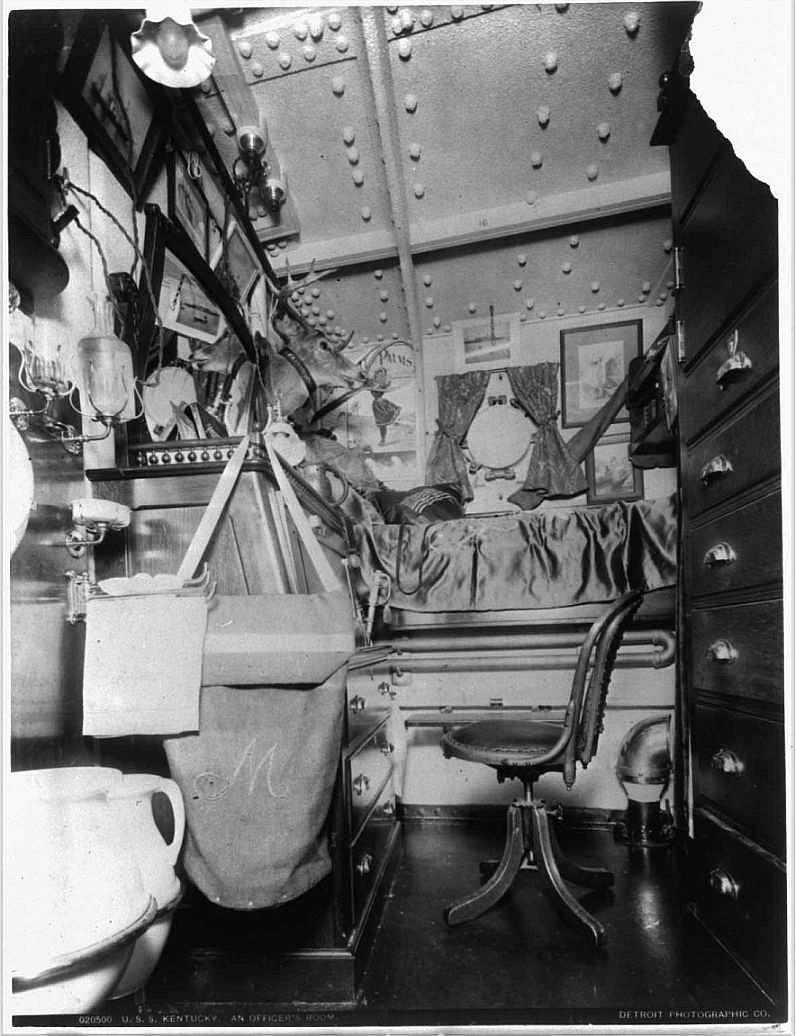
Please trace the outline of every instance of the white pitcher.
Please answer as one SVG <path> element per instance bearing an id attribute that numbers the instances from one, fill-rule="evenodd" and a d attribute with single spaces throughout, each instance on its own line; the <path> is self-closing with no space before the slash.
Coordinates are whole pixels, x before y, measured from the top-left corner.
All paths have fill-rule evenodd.
<path id="1" fill-rule="evenodd" d="M 126 774 L 109 789 L 108 802 L 117 820 L 123 836 L 131 848 L 141 873 L 145 889 L 156 899 L 159 909 L 172 901 L 181 889 L 174 869 L 182 843 L 185 827 L 185 809 L 181 791 L 173 780 L 155 775 L 139 774 Z M 170 801 L 174 820 L 174 832 L 170 844 L 165 841 L 154 820 L 153 799 L 157 792 L 165 794 Z"/>

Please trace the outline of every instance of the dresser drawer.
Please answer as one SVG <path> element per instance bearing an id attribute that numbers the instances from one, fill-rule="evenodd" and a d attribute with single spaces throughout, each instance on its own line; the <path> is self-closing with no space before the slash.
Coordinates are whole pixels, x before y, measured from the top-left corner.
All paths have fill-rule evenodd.
<path id="1" fill-rule="evenodd" d="M 701 803 L 713 806 L 752 837 L 783 858 L 785 851 L 785 757 L 784 728 L 782 723 L 745 713 L 698 703 L 694 710 L 692 728 L 695 790 Z"/>
<path id="2" fill-rule="evenodd" d="M 708 116 L 695 96 L 692 93 L 677 128 L 676 138 L 669 146 L 671 173 L 672 215 L 675 223 L 679 223 L 685 211 L 725 141 L 712 119 Z"/>
<path id="3" fill-rule="evenodd" d="M 782 577 L 781 505 L 779 492 L 772 492 L 700 527 L 694 528 L 687 539 L 686 565 L 692 593 L 696 596 L 780 581 Z"/>
<path id="4" fill-rule="evenodd" d="M 680 430 L 683 438 L 688 442 L 721 414 L 734 410 L 748 393 L 779 365 L 778 286 L 776 281 L 766 289 L 738 323 L 711 348 L 700 363 L 684 380 L 680 389 Z M 730 346 L 738 363 L 742 353 L 746 358 L 741 368 L 729 369 L 725 366 L 730 356 Z"/>
<path id="5" fill-rule="evenodd" d="M 348 759 L 346 767 L 351 807 L 351 836 L 354 837 L 365 819 L 385 780 L 391 772 L 392 766 L 391 754 L 393 748 L 388 742 L 385 729 L 381 727 Z"/>
<path id="6" fill-rule="evenodd" d="M 687 617 L 686 628 L 689 684 L 691 690 L 701 690 L 727 696 L 769 702 L 782 708 L 784 671 L 783 650 L 783 608 L 781 600 L 706 608 L 696 608 Z"/>
<path id="7" fill-rule="evenodd" d="M 688 359 L 696 356 L 731 315 L 777 266 L 778 258 L 777 204 L 768 187 L 750 176 L 741 161 L 728 149 L 721 154 L 709 181 L 681 229 L 679 244 L 683 250 L 683 286 L 677 298 L 677 319 L 685 321 L 685 344 Z"/>
<path id="8" fill-rule="evenodd" d="M 385 863 L 390 846 L 392 834 L 397 824 L 395 800 L 391 781 L 384 789 L 373 812 L 351 848 L 351 871 L 353 887 L 354 925 L 356 926 L 367 904 L 368 899 L 378 880 Z"/>
<path id="9" fill-rule="evenodd" d="M 778 473 L 780 468 L 779 397 L 776 388 L 755 406 L 722 427 L 712 436 L 689 452 L 684 479 L 684 486 L 689 513 L 693 516 L 757 483 Z"/>
<path id="10" fill-rule="evenodd" d="M 773 857 L 755 849 L 753 845 L 736 837 L 730 829 L 697 810 L 695 817 L 695 848 L 691 887 L 698 915 L 776 1000 L 784 997 L 787 988 L 786 945 L 787 920 L 786 897 L 786 870 Z"/>

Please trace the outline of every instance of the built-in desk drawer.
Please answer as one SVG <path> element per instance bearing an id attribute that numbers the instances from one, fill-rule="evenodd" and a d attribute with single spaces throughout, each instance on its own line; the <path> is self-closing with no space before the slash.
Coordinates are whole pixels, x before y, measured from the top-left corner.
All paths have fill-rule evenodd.
<path id="1" fill-rule="evenodd" d="M 690 451 L 684 481 L 690 515 L 695 515 L 751 486 L 777 474 L 780 469 L 779 414 L 779 399 L 776 389 L 751 409 L 747 410 Z"/>
<path id="2" fill-rule="evenodd" d="M 351 846 L 351 870 L 353 886 L 354 915 L 354 925 L 358 922 L 387 859 L 392 834 L 396 826 L 396 808 L 392 782 L 389 782 L 382 791 L 379 800 L 365 825 Z"/>
<path id="3" fill-rule="evenodd" d="M 347 773 L 349 786 L 351 807 L 351 834 L 354 838 L 392 769 L 392 755 L 393 747 L 389 742 L 383 724 L 350 758 L 347 763 Z"/>
<path id="4" fill-rule="evenodd" d="M 745 299 L 776 269 L 778 260 L 777 223 L 777 203 L 767 186 L 749 176 L 743 164 L 730 149 L 726 149 L 719 159 L 709 181 L 681 229 L 679 244 L 683 250 L 683 288 L 677 299 L 677 318 L 685 323 L 685 344 L 688 359 L 695 357 L 731 314 L 744 304 Z"/>
<path id="5" fill-rule="evenodd" d="M 681 436 L 689 442 L 722 413 L 735 410 L 746 395 L 778 367 L 779 360 L 778 305 L 778 286 L 775 280 L 740 319 L 737 326 L 721 337 L 683 382 L 680 391 L 679 419 Z M 735 359 L 728 364 L 733 349 Z"/>
<path id="6" fill-rule="evenodd" d="M 696 97 L 692 94 L 678 125 L 676 137 L 669 145 L 671 173 L 672 213 L 674 222 L 678 223 L 725 141 L 712 119 L 707 115 Z"/>
<path id="7" fill-rule="evenodd" d="M 784 729 L 782 723 L 747 713 L 698 703 L 693 714 L 692 739 L 694 755 L 695 790 L 702 804 L 712 805 L 726 817 L 781 857 L 785 851 L 785 760 Z"/>
<path id="8" fill-rule="evenodd" d="M 782 550 L 781 505 L 779 492 L 772 492 L 703 526 L 694 528 L 688 538 L 687 565 L 692 595 L 701 595 L 779 582 L 782 577 Z"/>
<path id="9" fill-rule="evenodd" d="M 775 998 L 784 997 L 787 988 L 786 939 L 788 914 L 785 908 L 787 891 L 786 870 L 773 856 L 756 849 L 752 843 L 737 837 L 729 828 L 698 810 L 695 816 L 695 854 L 692 891 L 698 914 L 740 961 L 746 965 Z"/>
<path id="10" fill-rule="evenodd" d="M 781 707 L 783 692 L 783 608 L 780 600 L 695 609 L 687 617 L 685 628 L 688 644 L 689 686 L 694 689 L 730 696 L 766 701 Z"/>

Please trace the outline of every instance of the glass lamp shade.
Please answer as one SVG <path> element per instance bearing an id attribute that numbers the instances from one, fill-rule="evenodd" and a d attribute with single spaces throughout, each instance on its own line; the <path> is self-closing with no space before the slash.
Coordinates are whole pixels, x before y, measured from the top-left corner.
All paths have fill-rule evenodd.
<path id="1" fill-rule="evenodd" d="M 146 8 L 144 19 L 139 30 L 131 35 L 132 59 L 147 77 L 165 86 L 175 88 L 189 88 L 197 86 L 209 77 L 215 64 L 211 40 L 197 29 L 192 20 L 189 5 L 180 3 L 160 3 Z"/>
<path id="2" fill-rule="evenodd" d="M 80 340 L 77 347 L 79 379 L 84 411 L 88 416 L 105 424 L 127 422 L 136 416 L 135 381 L 132 356 L 129 346 L 116 336 L 113 325 L 113 312 L 110 300 L 106 299 L 96 310 L 95 327 L 90 334 Z"/>

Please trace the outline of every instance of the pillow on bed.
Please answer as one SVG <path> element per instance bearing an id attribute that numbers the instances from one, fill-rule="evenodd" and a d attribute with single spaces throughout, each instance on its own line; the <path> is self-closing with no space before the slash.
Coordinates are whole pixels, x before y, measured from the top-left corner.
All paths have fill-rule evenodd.
<path id="1" fill-rule="evenodd" d="M 436 521 L 460 518 L 464 516 L 464 506 L 461 488 L 457 483 L 431 486 L 419 486 L 406 491 L 386 490 L 374 494 L 372 498 L 387 524 L 426 524 Z"/>

